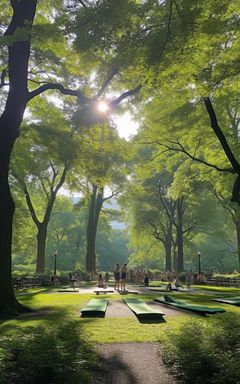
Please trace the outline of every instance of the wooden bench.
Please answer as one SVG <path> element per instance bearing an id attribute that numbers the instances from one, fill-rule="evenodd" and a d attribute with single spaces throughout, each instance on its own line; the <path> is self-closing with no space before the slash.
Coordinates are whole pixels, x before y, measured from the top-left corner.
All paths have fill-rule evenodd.
<path id="1" fill-rule="evenodd" d="M 110 293 L 114 293 L 114 290 L 108 289 L 96 289 L 98 290 L 94 290 L 94 294 L 95 292 L 97 296 L 98 295 L 102 293 L 103 294 Z"/>

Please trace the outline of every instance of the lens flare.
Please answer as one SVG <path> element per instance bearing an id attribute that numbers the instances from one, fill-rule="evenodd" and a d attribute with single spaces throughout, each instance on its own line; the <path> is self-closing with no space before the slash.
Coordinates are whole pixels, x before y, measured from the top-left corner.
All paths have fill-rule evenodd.
<path id="1" fill-rule="evenodd" d="M 100 112 L 105 113 L 109 108 L 108 104 L 106 102 L 102 101 L 101 101 L 99 102 L 98 103 L 97 108 Z"/>

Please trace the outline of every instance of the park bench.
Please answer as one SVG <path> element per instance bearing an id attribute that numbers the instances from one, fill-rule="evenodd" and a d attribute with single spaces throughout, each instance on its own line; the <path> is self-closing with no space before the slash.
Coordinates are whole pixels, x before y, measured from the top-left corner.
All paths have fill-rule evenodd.
<path id="1" fill-rule="evenodd" d="M 103 294 L 110 293 L 114 293 L 114 290 L 112 289 L 96 289 L 95 291 L 94 289 L 94 294 L 95 292 L 97 296 L 98 295 L 102 293 Z"/>

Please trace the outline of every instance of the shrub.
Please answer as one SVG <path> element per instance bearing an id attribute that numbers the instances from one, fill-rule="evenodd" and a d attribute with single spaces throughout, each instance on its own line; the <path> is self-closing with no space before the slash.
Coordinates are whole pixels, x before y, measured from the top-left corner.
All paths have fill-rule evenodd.
<path id="1" fill-rule="evenodd" d="M 1 342 L 0 355 L 0 382 L 3 384 L 18 384 L 22 383 L 29 384 L 63 384 L 90 383 L 90 378 L 89 371 L 96 362 L 95 356 L 77 331 L 75 322 L 61 327 L 54 331 L 47 330 L 43 326 L 37 329 L 31 328 L 24 329 L 18 332 L 18 335 L 13 335 L 9 337 L 4 337 Z"/>
<path id="2" fill-rule="evenodd" d="M 217 384 L 238 383 L 240 378 L 240 367 L 239 363 L 240 353 L 240 321 L 239 317 L 233 314 L 227 314 L 207 319 L 204 321 L 197 319 L 186 320 L 176 331 L 170 331 L 163 341 L 163 346 L 164 360 L 171 368 L 174 374 L 178 376 L 184 383 L 205 384 Z"/>

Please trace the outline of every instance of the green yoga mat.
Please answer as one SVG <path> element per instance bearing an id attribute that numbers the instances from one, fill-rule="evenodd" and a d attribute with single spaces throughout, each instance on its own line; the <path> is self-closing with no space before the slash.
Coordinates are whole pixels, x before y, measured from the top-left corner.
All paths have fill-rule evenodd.
<path id="1" fill-rule="evenodd" d="M 135 314 L 138 317 L 144 319 L 162 319 L 162 318 L 164 315 L 164 313 L 160 311 L 152 309 L 151 307 L 141 300 L 140 299 L 132 298 L 125 298 L 127 299 L 122 299 Z"/>
<path id="2" fill-rule="evenodd" d="M 182 301 L 176 300 L 173 297 L 169 296 L 168 297 L 173 301 L 166 301 L 164 298 L 164 297 L 155 298 L 154 301 L 167 305 L 171 306 L 177 309 L 181 309 L 191 311 L 195 313 L 204 314 L 209 314 L 222 313 L 226 311 L 222 308 L 214 308 L 202 306 L 198 306 L 187 303 Z"/>
<path id="3" fill-rule="evenodd" d="M 81 309 L 81 313 L 82 317 L 96 317 L 101 316 L 102 318 L 105 314 L 108 302 L 108 300 L 106 299 L 91 299 L 85 307 Z"/>
<path id="4" fill-rule="evenodd" d="M 236 306 L 240 306 L 240 298 L 239 296 L 237 297 L 225 298 L 213 299 L 211 300 L 224 303 L 234 305 Z"/>

